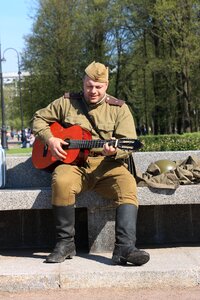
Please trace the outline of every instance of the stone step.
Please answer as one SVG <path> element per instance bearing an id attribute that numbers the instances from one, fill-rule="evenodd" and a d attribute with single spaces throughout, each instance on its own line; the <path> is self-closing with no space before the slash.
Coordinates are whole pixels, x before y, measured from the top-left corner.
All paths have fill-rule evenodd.
<path id="1" fill-rule="evenodd" d="M 45 264 L 44 261 L 49 252 L 45 251 L 26 250 L 14 251 L 1 251 L 0 256 L 0 261 L 1 265 L 0 272 L 0 291 L 14 292 L 23 291 L 76 289 L 87 288 L 91 289 L 98 288 L 109 288 L 109 287 L 121 289 L 126 288 L 137 289 L 152 288 L 150 289 L 158 288 L 162 289 L 167 288 L 175 288 L 198 287 L 200 280 L 200 247 L 174 247 L 169 248 L 159 248 L 147 249 L 151 257 L 150 261 L 146 264 L 140 267 L 128 266 L 114 266 L 111 262 L 112 253 L 86 254 L 79 253 L 72 259 L 60 264 Z"/>

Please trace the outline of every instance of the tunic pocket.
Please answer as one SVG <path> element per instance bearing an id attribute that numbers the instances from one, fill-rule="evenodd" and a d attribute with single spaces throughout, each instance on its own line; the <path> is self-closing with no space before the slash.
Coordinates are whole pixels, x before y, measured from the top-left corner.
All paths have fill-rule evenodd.
<path id="1" fill-rule="evenodd" d="M 98 129 L 101 131 L 106 132 L 104 133 L 109 132 L 113 132 L 114 130 L 115 123 L 111 123 L 101 124 L 101 123 L 97 125 Z"/>
<path id="2" fill-rule="evenodd" d="M 104 138 L 105 139 L 110 139 L 113 135 L 115 123 L 114 123 L 108 122 L 110 123 L 101 124 L 101 123 L 97 125 L 97 127 L 99 131 Z"/>

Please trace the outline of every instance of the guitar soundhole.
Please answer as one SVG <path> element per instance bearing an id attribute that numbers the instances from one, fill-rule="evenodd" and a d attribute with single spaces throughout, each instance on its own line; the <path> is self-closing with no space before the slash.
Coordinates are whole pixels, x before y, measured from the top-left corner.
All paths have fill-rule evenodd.
<path id="1" fill-rule="evenodd" d="M 64 122 L 66 123 L 62 123 L 63 128 L 68 128 L 72 126 L 72 124 L 68 123 Z"/>
<path id="2" fill-rule="evenodd" d="M 65 142 L 69 143 L 67 144 L 69 145 L 64 145 L 61 147 L 65 150 L 68 150 L 66 149 L 70 148 L 70 139 L 65 139 Z"/>
<path id="3" fill-rule="evenodd" d="M 48 145 L 46 143 L 43 150 L 43 157 L 46 157 L 48 152 Z"/>

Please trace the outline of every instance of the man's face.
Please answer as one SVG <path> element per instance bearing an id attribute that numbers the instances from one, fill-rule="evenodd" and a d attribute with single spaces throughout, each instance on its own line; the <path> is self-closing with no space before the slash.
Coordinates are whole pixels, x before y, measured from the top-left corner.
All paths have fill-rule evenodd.
<path id="1" fill-rule="evenodd" d="M 94 81 L 87 76 L 85 76 L 83 85 L 84 89 L 84 96 L 87 102 L 93 104 L 98 103 L 104 96 L 106 92 L 108 85 L 108 83 L 103 83 Z"/>

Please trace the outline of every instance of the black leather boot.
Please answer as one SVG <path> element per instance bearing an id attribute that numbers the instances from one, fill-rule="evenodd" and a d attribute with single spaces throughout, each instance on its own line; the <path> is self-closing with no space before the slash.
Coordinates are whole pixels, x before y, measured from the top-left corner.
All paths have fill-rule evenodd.
<path id="1" fill-rule="evenodd" d="M 55 247 L 53 251 L 50 255 L 47 256 L 46 261 L 48 263 L 58 263 L 62 262 L 67 258 L 71 258 L 76 254 L 74 241 L 75 231 L 74 227 L 75 225 L 75 210 L 74 205 L 69 205 L 71 206 L 53 206 L 54 217 L 55 221 L 56 233 L 56 240 L 57 242 Z"/>
<path id="2" fill-rule="evenodd" d="M 116 238 L 115 247 L 113 253 L 112 260 L 114 264 L 124 265 L 128 263 L 138 266 L 142 265 L 148 262 L 150 258 L 149 254 L 143 250 L 140 250 L 135 247 L 136 239 L 136 230 L 137 212 L 137 208 L 135 205 L 127 204 L 123 204 L 116 208 L 116 217 L 115 230 Z"/>

